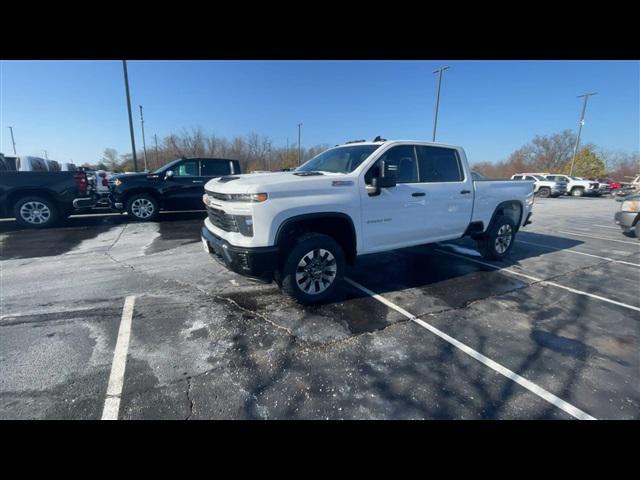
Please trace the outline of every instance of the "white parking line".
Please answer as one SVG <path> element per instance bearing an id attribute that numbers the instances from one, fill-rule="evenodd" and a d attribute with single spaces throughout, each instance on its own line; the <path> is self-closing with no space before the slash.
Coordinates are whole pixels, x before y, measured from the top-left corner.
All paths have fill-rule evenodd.
<path id="1" fill-rule="evenodd" d="M 640 308 L 583 291 L 559 284 L 555 282 L 542 279 L 529 275 L 507 268 L 500 267 L 492 264 L 443 250 L 435 249 L 438 252 L 457 257 L 486 266 L 499 271 L 523 277 L 531 280 L 542 285 L 547 285 L 552 286 L 566 290 L 576 294 L 586 296 L 625 308 L 640 312 Z"/>
<path id="2" fill-rule="evenodd" d="M 135 296 L 128 296 L 125 300 L 112 364 L 104 407 L 102 415 L 102 420 L 117 420 L 124 381 L 124 376 L 130 336 L 132 319 L 134 310 Z"/>
<path id="3" fill-rule="evenodd" d="M 612 239 L 604 237 L 596 236 L 573 232 L 567 231 L 557 230 L 557 232 L 564 233 L 577 236 L 582 236 L 584 237 L 597 239 L 622 243 L 628 244 L 636 246 L 640 246 L 640 242 L 633 242 L 614 239 Z"/>
<path id="4" fill-rule="evenodd" d="M 620 227 L 615 227 L 608 225 L 592 224 L 592 226 L 595 226 L 603 228 L 611 229 L 620 231 Z"/>
<path id="5" fill-rule="evenodd" d="M 522 240 L 514 240 L 518 243 L 522 243 L 536 246 L 553 250 L 558 251 L 577 254 L 610 261 L 613 262 L 632 266 L 636 267 L 640 267 L 640 264 L 633 263 L 602 256 L 587 253 L 574 250 L 568 248 L 564 249 L 541 244 Z"/>
<path id="6" fill-rule="evenodd" d="M 487 366 L 496 372 L 517 383 L 531 392 L 577 419 L 584 420 L 596 420 L 596 418 L 588 414 L 551 393 L 543 388 L 510 370 L 463 343 L 452 337 L 426 322 L 418 318 L 402 308 L 349 278 L 345 277 L 347 282 L 394 310 L 400 313 L 415 323 L 421 326 L 473 358 Z"/>

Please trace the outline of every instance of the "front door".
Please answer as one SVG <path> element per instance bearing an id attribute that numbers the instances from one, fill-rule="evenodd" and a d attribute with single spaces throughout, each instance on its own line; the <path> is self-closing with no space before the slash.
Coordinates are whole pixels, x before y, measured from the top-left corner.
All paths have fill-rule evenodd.
<path id="1" fill-rule="evenodd" d="M 205 180 L 200 175 L 199 159 L 187 159 L 175 165 L 173 169 L 173 176 L 166 179 L 164 201 L 165 209 L 170 210 L 180 210 L 203 209 L 202 198 Z"/>
<path id="2" fill-rule="evenodd" d="M 370 196 L 363 185 L 361 189 L 362 221 L 362 230 L 364 234 L 364 251 L 368 253 L 402 247 L 420 238 L 424 220 L 426 197 L 423 187 L 419 182 L 417 161 L 413 145 L 399 145 L 388 150 L 369 170 L 364 176 L 364 184 L 370 184 L 373 177 L 379 176 L 380 164 L 382 160 L 397 167 L 397 186 L 389 188 L 382 188 L 380 195 Z"/>

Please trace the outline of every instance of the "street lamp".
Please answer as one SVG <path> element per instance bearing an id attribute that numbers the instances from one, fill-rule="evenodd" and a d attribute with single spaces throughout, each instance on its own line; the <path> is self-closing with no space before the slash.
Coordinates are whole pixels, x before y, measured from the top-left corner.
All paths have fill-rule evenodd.
<path id="1" fill-rule="evenodd" d="M 584 124 L 584 120 L 587 103 L 588 97 L 597 94 L 597 92 L 593 92 L 591 93 L 586 93 L 576 97 L 579 98 L 584 98 L 582 110 L 578 128 L 578 132 L 575 146 L 573 156 L 570 172 L 570 176 L 574 175 L 573 174 L 577 153 L 579 145 L 582 127 Z"/>
<path id="2" fill-rule="evenodd" d="M 132 149 L 132 153 L 134 165 L 134 171 L 138 171 L 137 164 L 137 158 L 135 144 L 133 123 L 132 118 L 130 96 L 129 89 L 128 74 L 126 60 L 122 60 L 123 64 L 124 77 L 126 94 L 129 124 Z"/>
<path id="3" fill-rule="evenodd" d="M 145 171 L 148 171 L 147 164 L 146 143 L 145 139 L 144 124 L 143 113 L 143 109 L 142 105 L 139 105 L 141 121 L 142 135 L 143 145 L 143 149 L 144 167 Z"/>
<path id="4" fill-rule="evenodd" d="M 301 126 L 304 124 L 300 123 L 298 125 L 298 165 L 301 165 Z"/>
<path id="5" fill-rule="evenodd" d="M 440 96 L 442 77 L 444 70 L 449 69 L 449 66 L 445 66 L 440 68 L 433 71 L 433 74 L 438 73 L 437 95 L 435 107 L 434 118 L 433 130 L 432 141 L 435 142 L 439 107 Z"/>

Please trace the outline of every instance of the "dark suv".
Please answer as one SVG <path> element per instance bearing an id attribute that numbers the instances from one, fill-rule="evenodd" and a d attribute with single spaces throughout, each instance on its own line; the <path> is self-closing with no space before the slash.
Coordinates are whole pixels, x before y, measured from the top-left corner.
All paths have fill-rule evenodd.
<path id="1" fill-rule="evenodd" d="M 156 219 L 160 210 L 205 210 L 202 198 L 204 193 L 204 185 L 212 178 L 241 173 L 240 165 L 238 160 L 211 158 L 181 158 L 167 164 L 152 173 L 142 173 L 122 174 L 113 176 L 109 179 L 111 194 L 112 207 L 117 210 L 126 210 L 130 216 L 140 221 L 150 221 Z"/>

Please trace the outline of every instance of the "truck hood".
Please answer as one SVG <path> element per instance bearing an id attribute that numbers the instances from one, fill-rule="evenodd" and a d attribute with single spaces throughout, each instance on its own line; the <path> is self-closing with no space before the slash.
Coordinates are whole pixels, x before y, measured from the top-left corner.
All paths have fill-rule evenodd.
<path id="1" fill-rule="evenodd" d="M 335 186 L 334 181 L 354 182 L 350 185 L 356 184 L 353 176 L 346 174 L 339 174 L 325 173 L 317 175 L 300 175 L 295 172 L 271 172 L 269 173 L 258 173 L 229 176 L 213 179 L 206 183 L 205 190 L 209 192 L 220 193 L 235 193 L 239 194 L 252 193 L 266 193 L 270 195 L 282 193 L 309 192 L 308 190 L 329 189 Z"/>

